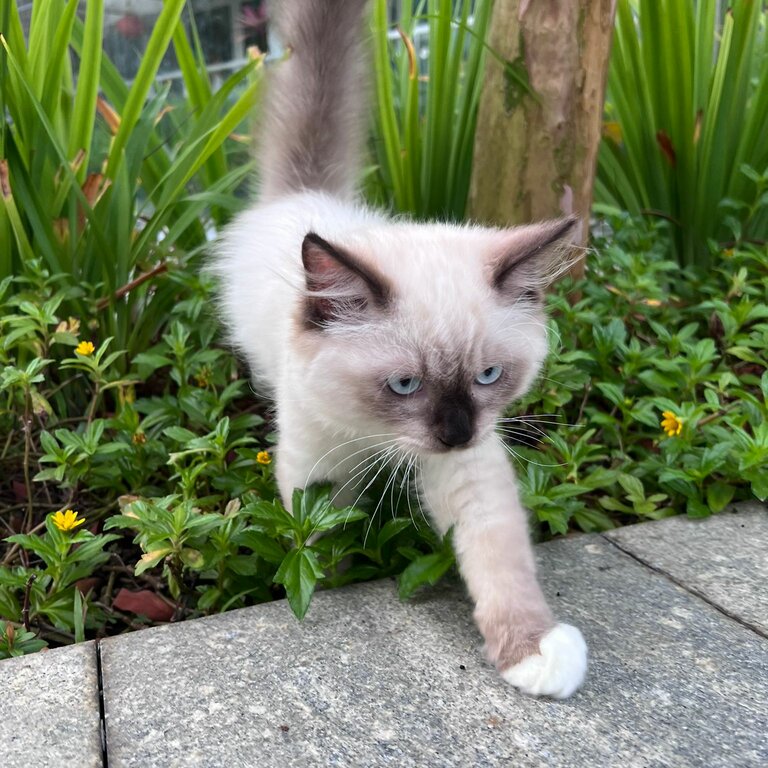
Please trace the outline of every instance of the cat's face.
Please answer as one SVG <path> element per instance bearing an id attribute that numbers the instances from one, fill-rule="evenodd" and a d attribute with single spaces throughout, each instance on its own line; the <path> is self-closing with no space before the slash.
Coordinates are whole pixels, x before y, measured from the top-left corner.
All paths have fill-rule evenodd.
<path id="1" fill-rule="evenodd" d="M 297 343 L 307 358 L 305 387 L 320 417 L 343 432 L 396 437 L 400 446 L 422 454 L 469 448 L 489 433 L 506 406 L 529 388 L 546 356 L 547 344 L 541 291 L 576 223 L 570 219 L 504 231 L 436 225 L 398 225 L 379 232 L 366 232 L 332 245 L 312 233 L 304 240 L 303 255 L 308 291 L 297 326 Z"/>

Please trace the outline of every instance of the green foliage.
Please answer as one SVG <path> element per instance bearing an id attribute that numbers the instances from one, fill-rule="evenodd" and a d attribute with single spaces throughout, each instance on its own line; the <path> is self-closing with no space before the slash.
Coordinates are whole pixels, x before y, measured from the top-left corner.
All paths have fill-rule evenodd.
<path id="1" fill-rule="evenodd" d="M 376 164 L 368 181 L 368 192 L 373 199 L 393 210 L 412 213 L 420 217 L 461 220 L 464 215 L 469 189 L 477 110 L 483 78 L 486 34 L 490 18 L 491 3 L 466 0 L 456 3 L 446 0 L 421 0 L 413 10 L 412 2 L 403 2 L 397 26 L 400 40 L 389 40 L 388 0 L 377 0 L 374 5 L 375 118 L 373 122 L 373 148 Z M 419 55 L 420 39 L 416 32 L 420 26 L 428 42 L 428 56 L 424 62 Z"/>
<path id="2" fill-rule="evenodd" d="M 306 615 L 314 590 L 397 574 L 402 598 L 443 577 L 455 563 L 450 537 L 443 540 L 413 513 L 420 509 L 406 476 L 359 478 L 360 499 L 340 508 L 327 485 L 296 492 L 287 510 L 278 497 L 272 470 L 270 419 L 230 352 L 218 347 L 209 280 L 198 276 L 194 258 L 238 203 L 235 190 L 249 170 L 229 139 L 259 88 L 258 62 L 252 62 L 214 94 L 179 21 L 182 2 L 166 2 L 136 80 L 127 87 L 100 52 L 102 2 L 89 3 L 84 23 L 74 15 L 74 3 L 40 2 L 28 43 L 22 37 L 15 4 L 0 0 L 4 44 L 0 50 L 0 108 L 10 116 L 0 132 L 0 235 L 11 247 L 0 249 L 0 522 L 5 529 L 0 580 L 0 658 L 142 626 L 144 613 L 119 599 L 122 592 L 151 595 L 179 620 L 286 596 L 297 617 Z M 551 295 L 554 354 L 537 389 L 501 424 L 541 536 L 599 529 L 685 511 L 693 517 L 718 512 L 734 499 L 768 497 L 765 468 L 768 464 L 768 269 L 765 249 L 749 245 L 764 217 L 765 177 L 733 166 L 734 187 L 714 187 L 706 226 L 728 211 L 703 237 L 663 224 L 648 225 L 603 205 L 608 237 L 598 238 L 588 280 Z M 452 3 L 427 0 L 401 18 L 402 44 L 389 45 L 384 1 L 376 2 L 377 118 L 374 147 L 380 162 L 368 178 L 371 196 L 397 210 L 460 219 L 468 190 L 473 132 L 490 4 L 459 3 L 451 24 Z M 695 54 L 708 102 L 692 162 L 707 143 L 711 165 L 720 147 L 737 143 L 736 157 L 757 142 L 721 137 L 720 113 L 743 105 L 751 132 L 766 76 L 755 68 L 751 86 L 738 78 L 758 59 L 737 45 L 745 0 L 740 0 L 727 23 L 709 84 L 706 55 Z M 675 199 L 691 190 L 626 132 L 624 147 L 603 147 L 601 192 L 609 201 L 624 201 L 605 181 L 610 177 L 629 195 L 642 172 L 622 183 L 618 169 L 647 161 L 651 177 Z M 171 39 L 190 95 L 179 102 L 149 86 Z M 431 40 L 427 71 L 417 71 L 411 49 L 416 22 L 425 20 Z M 680 253 L 700 255 L 704 242 L 713 268 L 706 272 L 682 269 L 669 258 L 673 240 Z M 52 514 L 74 508 L 88 520 L 83 529 L 59 531 Z M 618 22 L 625 25 L 617 56 L 630 47 L 626 6 Z M 667 410 L 680 431 L 667 436 L 659 423 Z M 633 210 L 655 204 L 638 194 L 622 203 Z M 67 50 L 74 49 L 82 73 L 75 83 Z M 728 230 L 736 246 L 723 250 L 713 242 Z M 655 23 L 641 0 L 647 40 Z M 718 78 L 727 74 L 738 87 L 726 94 Z M 745 67 L 732 69 L 737 49 Z M 616 155 L 606 177 L 607 153 Z"/>
<path id="3" fill-rule="evenodd" d="M 7 537 L 5 541 L 17 547 L 25 560 L 35 558 L 42 562 L 38 567 L 23 566 L 11 567 L 0 566 L 0 615 L 15 622 L 22 622 L 27 630 L 31 623 L 46 629 L 54 637 L 65 638 L 80 627 L 80 635 L 86 618 L 88 627 L 98 627 L 104 620 L 104 613 L 98 608 L 91 607 L 91 591 L 83 597 L 78 586 L 79 581 L 88 577 L 110 558 L 105 546 L 119 537 L 114 535 L 94 534 L 88 530 L 60 531 L 49 515 L 44 522 L 45 533 L 16 534 Z"/>
<path id="4" fill-rule="evenodd" d="M 14 624 L 8 621 L 0 620 L 0 660 L 8 658 L 36 652 L 46 647 L 46 642 L 36 637 L 34 633 L 24 630 L 17 629 Z"/>
<path id="5" fill-rule="evenodd" d="M 550 360 L 538 389 L 525 398 L 523 415 L 513 416 L 502 427 L 512 442 L 509 450 L 519 457 L 526 500 L 548 533 L 564 533 L 573 525 L 591 532 L 643 519 L 656 519 L 683 511 L 696 517 L 721 511 L 731 500 L 768 497 L 768 352 L 768 252 L 751 246 L 720 254 L 721 265 L 707 275 L 691 270 L 684 272 L 670 259 L 666 227 L 643 226 L 624 215 L 611 219 L 609 236 L 597 242 L 597 251 L 590 255 L 590 278 L 574 286 L 579 301 L 569 301 L 565 285 L 552 298 L 551 334 L 557 350 Z M 666 410 L 683 422 L 680 434 L 669 436 L 660 425 Z"/>
<path id="6" fill-rule="evenodd" d="M 114 338 L 116 346 L 134 353 L 144 347 L 161 328 L 176 299 L 176 284 L 165 274 L 191 261 L 207 243 L 211 227 L 220 225 L 239 204 L 234 192 L 251 170 L 247 158 L 230 136 L 251 110 L 260 85 L 261 59 L 250 62 L 213 94 L 206 70 L 195 56 L 182 24 L 183 0 L 166 2 L 150 37 L 135 80 L 128 87 L 102 51 L 103 0 L 87 3 L 84 22 L 76 16 L 77 3 L 58 0 L 38 3 L 25 41 L 15 1 L 0 0 L 0 27 L 5 31 L 0 53 L 0 161 L 0 278 L 28 270 L 36 260 L 66 288 L 60 298 L 65 313 L 87 318 L 95 339 Z M 171 98 L 168 88 L 155 83 L 155 75 L 172 41 L 181 68 L 188 99 Z M 73 76 L 72 51 L 79 63 L 77 79 Z"/>
<path id="7" fill-rule="evenodd" d="M 138 625 L 114 606 L 122 590 L 150 589 L 172 604 L 176 618 L 190 617 L 286 596 L 298 617 L 305 615 L 314 590 L 401 572 L 410 563 L 439 551 L 442 571 L 451 566 L 449 550 L 424 524 L 416 528 L 411 520 L 413 500 L 405 493 L 390 493 L 394 510 L 387 516 L 381 483 L 356 507 L 335 507 L 329 486 L 295 493 L 290 512 L 277 499 L 265 420 L 231 354 L 212 343 L 218 328 L 206 310 L 211 304 L 209 281 L 186 274 L 174 274 L 187 298 L 175 304 L 159 341 L 127 362 L 125 374 L 117 368 L 126 355 L 108 339 L 90 349 L 76 318 L 62 319 L 63 294 L 43 271 L 39 272 L 35 298 L 25 278 L 0 283 L 0 432 L 6 436 L 0 456 L 1 475 L 14 479 L 15 486 L 0 486 L 3 522 L 11 535 L 5 537 L 5 567 L 0 567 L 0 614 L 47 641 L 63 642 Z M 72 507 L 86 515 L 90 527 L 111 531 L 64 533 L 52 525 L 50 511 Z M 407 575 L 408 592 L 436 577 L 434 569 Z"/>
<path id="8" fill-rule="evenodd" d="M 672 243 L 679 264 L 707 267 L 714 263 L 715 254 L 708 243 L 752 243 L 768 241 L 768 16 L 763 2 L 738 0 L 726 6 L 713 0 L 701 0 L 695 3 L 672 0 L 619 0 L 609 75 L 606 114 L 610 125 L 600 149 L 595 199 L 631 213 L 663 217 L 674 224 Z"/>

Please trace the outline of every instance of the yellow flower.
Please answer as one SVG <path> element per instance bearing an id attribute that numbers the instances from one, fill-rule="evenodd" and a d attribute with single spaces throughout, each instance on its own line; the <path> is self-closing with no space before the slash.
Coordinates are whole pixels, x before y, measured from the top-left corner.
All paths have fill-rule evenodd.
<path id="1" fill-rule="evenodd" d="M 683 420 L 671 411 L 664 411 L 662 414 L 663 418 L 660 425 L 669 437 L 680 435 L 683 425 Z"/>
<path id="2" fill-rule="evenodd" d="M 78 518 L 77 514 L 78 513 L 70 509 L 63 511 L 58 511 L 51 516 L 54 525 L 60 530 L 66 532 L 72 530 L 85 522 L 85 518 Z"/>
<path id="3" fill-rule="evenodd" d="M 75 350 L 76 353 L 81 355 L 88 356 L 92 354 L 95 350 L 93 343 L 89 341 L 81 341 L 78 345 Z"/>
<path id="4" fill-rule="evenodd" d="M 261 451 L 257 453 L 256 460 L 259 464 L 266 465 L 271 464 L 271 459 L 270 454 L 266 451 Z"/>
<path id="5" fill-rule="evenodd" d="M 643 303 L 651 307 L 660 307 L 662 304 L 661 300 L 655 299 L 644 299 Z"/>

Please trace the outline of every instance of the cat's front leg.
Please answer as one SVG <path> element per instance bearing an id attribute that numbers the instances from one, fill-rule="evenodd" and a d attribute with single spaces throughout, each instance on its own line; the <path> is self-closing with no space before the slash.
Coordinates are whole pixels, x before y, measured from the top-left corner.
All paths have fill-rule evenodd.
<path id="1" fill-rule="evenodd" d="M 525 693 L 563 698 L 570 696 L 583 682 L 587 664 L 587 648 L 579 630 L 569 625 L 556 623 L 537 582 L 533 552 L 527 528 L 527 515 L 519 500 L 514 474 L 502 445 L 494 435 L 477 447 L 428 457 L 423 460 L 421 480 L 423 494 L 437 527 L 444 533 L 454 526 L 454 545 L 462 575 L 476 606 L 474 616 L 486 643 L 486 654 L 507 681 Z"/>

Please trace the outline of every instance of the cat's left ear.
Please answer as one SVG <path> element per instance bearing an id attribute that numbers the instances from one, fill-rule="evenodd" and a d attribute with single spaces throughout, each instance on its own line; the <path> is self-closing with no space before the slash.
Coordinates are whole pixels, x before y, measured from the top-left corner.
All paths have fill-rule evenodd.
<path id="1" fill-rule="evenodd" d="M 302 258 L 306 281 L 305 316 L 308 326 L 321 327 L 336 321 L 360 321 L 374 308 L 383 309 L 391 298 L 391 289 L 389 283 L 376 269 L 345 249 L 331 244 L 313 232 L 305 236 L 302 246 Z"/>
<path id="2" fill-rule="evenodd" d="M 573 259 L 571 246 L 580 229 L 581 220 L 576 215 L 513 228 L 501 233 L 501 245 L 492 263 L 492 286 L 513 301 L 522 297 L 541 301 L 541 291 L 570 267 Z"/>

